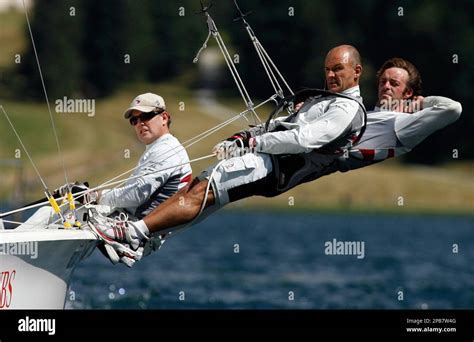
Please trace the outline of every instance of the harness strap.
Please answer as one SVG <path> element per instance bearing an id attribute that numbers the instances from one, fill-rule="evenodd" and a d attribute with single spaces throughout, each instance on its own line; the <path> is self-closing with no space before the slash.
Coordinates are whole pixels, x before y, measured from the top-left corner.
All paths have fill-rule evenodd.
<path id="1" fill-rule="evenodd" d="M 286 97 L 280 100 L 277 105 L 275 109 L 270 113 L 268 118 L 265 124 L 265 129 L 268 133 L 268 130 L 271 120 L 274 119 L 277 114 L 295 104 L 296 103 L 305 102 L 308 98 L 313 97 L 320 97 L 320 98 L 333 96 L 338 97 L 345 98 L 351 100 L 356 101 L 362 109 L 364 114 L 364 121 L 359 134 L 353 141 L 354 144 L 359 141 L 365 131 L 367 120 L 367 112 L 363 104 L 360 100 L 355 97 L 348 95 L 340 93 L 336 93 L 321 89 L 312 88 L 308 88 L 299 91 L 292 95 Z M 298 112 L 294 112 L 288 119 L 292 118 L 297 115 Z"/>

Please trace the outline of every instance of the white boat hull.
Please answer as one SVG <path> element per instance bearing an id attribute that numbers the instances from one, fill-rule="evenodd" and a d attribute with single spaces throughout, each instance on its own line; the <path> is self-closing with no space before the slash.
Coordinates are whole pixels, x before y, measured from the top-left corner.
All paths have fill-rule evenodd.
<path id="1" fill-rule="evenodd" d="M 96 237 L 85 225 L 83 229 L 65 229 L 57 225 L 42 225 L 31 228 L 24 226 L 10 230 L 0 230 L 0 249 L 3 253 L 0 257 L 0 309 L 63 309 L 68 289 L 74 269 L 80 261 L 92 253 L 97 243 Z"/>

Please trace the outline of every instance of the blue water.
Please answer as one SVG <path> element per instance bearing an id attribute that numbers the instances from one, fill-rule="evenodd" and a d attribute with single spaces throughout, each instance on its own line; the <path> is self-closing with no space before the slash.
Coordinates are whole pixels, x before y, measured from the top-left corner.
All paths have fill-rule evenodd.
<path id="1" fill-rule="evenodd" d="M 67 300 L 67 308 L 189 309 L 194 308 L 271 309 L 315 309 L 424 308 L 435 309 L 474 308 L 474 217 L 452 217 L 316 214 L 264 213 L 222 211 L 212 216 L 202 223 L 166 241 L 162 248 L 130 269 L 121 264 L 114 266 L 97 251 L 80 265 L 74 274 L 71 290 L 72 300 Z M 364 241 L 365 256 L 359 260 L 356 255 L 325 255 L 325 241 Z M 459 250 L 452 250 L 455 243 Z"/>

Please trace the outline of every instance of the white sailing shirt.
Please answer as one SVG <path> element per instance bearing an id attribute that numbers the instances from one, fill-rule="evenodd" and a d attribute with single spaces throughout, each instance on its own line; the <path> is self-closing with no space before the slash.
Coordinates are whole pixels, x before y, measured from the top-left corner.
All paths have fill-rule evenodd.
<path id="1" fill-rule="evenodd" d="M 429 136 L 438 130 L 454 122 L 460 117 L 462 110 L 461 104 L 448 98 L 437 96 L 431 96 L 424 99 L 424 109 L 414 113 L 409 113 L 378 111 L 369 112 L 367 116 L 367 127 L 360 141 L 349 150 L 349 158 L 340 157 L 341 171 L 346 171 L 365 166 L 369 164 L 407 153 Z"/>
<path id="2" fill-rule="evenodd" d="M 314 104 L 302 107 L 297 114 L 290 122 L 283 121 L 284 119 L 279 118 L 275 120 L 270 128 L 280 125 L 287 129 L 283 131 L 265 133 L 256 137 L 257 145 L 257 151 L 270 154 L 293 154 L 308 153 L 332 142 L 344 134 L 350 126 L 359 112 L 359 103 L 353 100 L 342 97 L 335 96 L 322 99 Z M 348 95 L 361 100 L 359 85 L 343 91 L 342 94 Z"/>
<path id="3" fill-rule="evenodd" d="M 138 218 L 142 218 L 153 210 L 158 205 L 173 195 L 180 189 L 189 183 L 192 177 L 192 171 L 187 152 L 178 140 L 172 135 L 167 133 L 156 140 L 147 146 L 145 151 L 140 158 L 136 169 L 122 187 L 109 190 L 104 190 L 102 196 L 99 200 L 99 204 L 115 208 L 125 209 Z"/>

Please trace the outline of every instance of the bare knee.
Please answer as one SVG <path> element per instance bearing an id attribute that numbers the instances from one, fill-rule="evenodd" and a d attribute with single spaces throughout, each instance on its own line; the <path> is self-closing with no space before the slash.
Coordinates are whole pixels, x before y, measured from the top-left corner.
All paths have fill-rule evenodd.
<path id="1" fill-rule="evenodd" d="M 201 179 L 195 178 L 189 185 L 186 193 L 186 197 L 194 203 L 192 204 L 197 204 L 202 205 L 203 200 L 206 198 L 206 191 L 208 191 L 207 202 L 206 204 L 213 204 L 214 200 L 213 191 L 209 188 L 208 190 L 209 180 L 207 179 Z"/>

